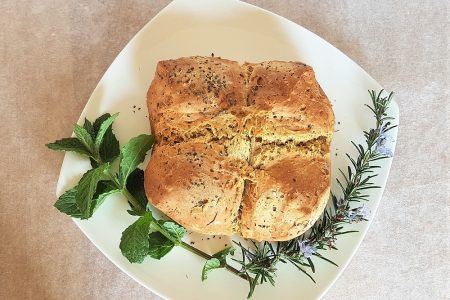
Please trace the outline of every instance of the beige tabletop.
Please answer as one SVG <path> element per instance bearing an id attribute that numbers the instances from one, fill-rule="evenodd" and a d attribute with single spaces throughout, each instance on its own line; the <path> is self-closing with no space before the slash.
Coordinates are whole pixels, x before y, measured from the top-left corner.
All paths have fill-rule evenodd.
<path id="1" fill-rule="evenodd" d="M 49 0 L 31 1 L 1 0 L 0 5 L 0 108 L 1 115 L 0 198 L 0 299 L 161 299 L 124 274 L 96 249 L 68 217 L 58 213 L 52 206 L 55 201 L 55 191 L 62 155 L 46 150 L 44 144 L 57 138 L 70 135 L 72 125 L 77 119 L 92 91 L 108 66 L 133 35 L 169 2 L 161 0 L 103 1 L 65 1 Z M 288 18 L 323 37 L 356 61 L 387 89 L 395 91 L 401 117 L 397 150 L 388 184 L 374 221 L 361 247 L 343 274 L 326 295 L 324 299 L 450 299 L 449 274 L 449 130 L 449 1 L 255 1 L 250 2 Z"/>

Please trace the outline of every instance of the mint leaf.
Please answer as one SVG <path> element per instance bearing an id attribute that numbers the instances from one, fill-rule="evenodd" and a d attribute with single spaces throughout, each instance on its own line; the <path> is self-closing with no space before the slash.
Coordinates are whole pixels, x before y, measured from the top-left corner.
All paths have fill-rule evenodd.
<path id="1" fill-rule="evenodd" d="M 112 130 L 112 126 L 109 126 L 106 130 L 103 136 L 103 140 L 100 145 L 99 150 L 98 148 L 100 157 L 103 162 L 111 162 L 120 155 L 120 149 L 119 142 L 115 136 Z M 108 113 L 105 113 L 94 121 L 93 127 L 94 131 L 94 141 L 98 135 L 102 125 L 112 116 Z M 117 114 L 112 117 L 116 118 Z"/>
<path id="2" fill-rule="evenodd" d="M 73 151 L 90 157 L 91 165 L 96 168 L 101 162 L 111 162 L 120 155 L 120 148 L 119 143 L 112 130 L 112 124 L 117 117 L 118 113 L 112 116 L 108 112 L 100 117 L 92 124 L 86 117 L 83 126 L 76 124 L 74 126 L 74 132 L 77 138 L 67 138 L 45 145 L 50 149 L 64 151 Z"/>
<path id="3" fill-rule="evenodd" d="M 103 162 L 111 162 L 113 161 L 119 156 L 120 152 L 120 147 L 119 142 L 112 131 L 112 127 L 110 127 L 106 132 L 104 136 L 103 141 L 101 145 L 99 150 L 100 158 L 101 158 Z"/>
<path id="4" fill-rule="evenodd" d="M 90 216 L 98 209 L 107 197 L 113 194 L 120 192 L 120 190 L 118 189 L 112 189 L 114 190 L 107 191 L 101 194 L 96 198 L 92 200 L 92 211 Z"/>
<path id="5" fill-rule="evenodd" d="M 169 235 L 176 241 L 181 242 L 182 237 L 186 234 L 186 229 L 176 223 L 171 221 L 165 221 L 161 227 L 163 231 Z"/>
<path id="6" fill-rule="evenodd" d="M 138 165 L 144 161 L 147 152 L 152 148 L 154 141 L 154 136 L 150 135 L 143 134 L 133 138 L 122 148 L 119 167 L 119 182 L 124 186 L 125 186 L 129 175 L 136 169 Z"/>
<path id="7" fill-rule="evenodd" d="M 103 180 L 98 183 L 96 191 L 94 195 L 94 199 L 100 197 L 98 196 L 109 191 L 116 189 L 116 187 L 113 181 L 109 180 Z"/>
<path id="8" fill-rule="evenodd" d="M 164 256 L 171 251 L 174 246 L 174 243 L 168 239 L 163 235 L 159 232 L 151 232 L 148 239 L 149 241 L 149 248 L 148 255 L 153 258 L 158 260 Z"/>
<path id="9" fill-rule="evenodd" d="M 208 260 L 207 260 L 202 270 L 202 274 L 201 277 L 202 281 L 206 280 L 209 272 L 215 269 L 221 268 L 221 264 L 218 258 L 212 258 Z"/>
<path id="10" fill-rule="evenodd" d="M 235 248 L 234 250 L 234 248 L 230 246 L 230 247 L 225 248 L 222 250 L 213 255 L 213 257 L 217 258 L 222 262 L 220 263 L 224 263 L 226 262 L 226 258 L 229 254 L 234 255 Z"/>
<path id="11" fill-rule="evenodd" d="M 144 171 L 138 168 L 137 168 L 130 174 L 127 180 L 126 187 L 126 188 L 129 192 L 141 205 L 141 207 L 145 208 L 147 206 L 148 202 L 144 188 Z"/>
<path id="12" fill-rule="evenodd" d="M 92 124 L 89 120 L 85 118 L 85 121 L 83 125 L 83 128 L 89 133 L 93 140 L 95 140 L 95 134 L 96 136 L 93 125 Z"/>
<path id="13" fill-rule="evenodd" d="M 102 123 L 106 120 L 111 116 L 109 113 L 105 113 L 99 117 L 94 121 L 93 126 L 95 134 L 95 136 L 93 137 L 95 140 L 95 137 L 100 129 Z"/>
<path id="14" fill-rule="evenodd" d="M 82 177 L 79 182 L 78 187 L 78 192 L 76 195 L 76 202 L 80 210 L 82 215 L 82 219 L 86 219 L 90 217 L 92 210 L 91 205 L 92 207 L 93 198 L 97 188 L 99 181 L 105 180 L 109 178 L 109 177 L 106 173 L 110 166 L 108 162 L 94 169 L 87 171 Z"/>
<path id="15" fill-rule="evenodd" d="M 60 196 L 54 205 L 54 207 L 58 209 L 59 211 L 68 215 L 75 218 L 81 218 L 81 213 L 77 205 L 75 195 L 76 197 L 77 191 L 77 187 L 73 187 L 75 188 L 70 189 Z"/>
<path id="16" fill-rule="evenodd" d="M 120 113 L 117 113 L 109 117 L 104 121 L 102 123 L 99 128 L 98 132 L 96 132 L 95 142 L 95 146 L 99 149 L 101 144 L 102 144 L 104 136 L 109 128 L 110 128 L 112 124 L 115 120 L 119 114 Z"/>
<path id="17" fill-rule="evenodd" d="M 94 142 L 91 136 L 86 129 L 77 124 L 75 124 L 74 127 L 74 132 L 79 141 L 88 149 L 90 153 L 94 154 L 95 153 L 95 149 Z"/>
<path id="18" fill-rule="evenodd" d="M 82 155 L 90 156 L 91 154 L 89 149 L 77 138 L 76 138 L 70 137 L 72 138 L 64 138 L 56 141 L 52 143 L 46 144 L 47 147 L 52 150 L 59 151 L 72 151 L 78 153 Z"/>
<path id="19" fill-rule="evenodd" d="M 226 265 L 226 258 L 229 254 L 233 255 L 235 250 L 233 247 L 227 247 L 213 255 L 213 258 L 207 260 L 203 268 L 202 273 L 202 281 L 206 280 L 209 272 L 215 269 L 222 268 Z"/>
<path id="20" fill-rule="evenodd" d="M 123 255 L 127 258 L 130 263 L 142 263 L 144 259 L 149 253 L 149 236 L 150 226 L 153 221 L 152 213 L 147 212 L 125 230 L 122 234 L 121 241 L 119 247 Z"/>

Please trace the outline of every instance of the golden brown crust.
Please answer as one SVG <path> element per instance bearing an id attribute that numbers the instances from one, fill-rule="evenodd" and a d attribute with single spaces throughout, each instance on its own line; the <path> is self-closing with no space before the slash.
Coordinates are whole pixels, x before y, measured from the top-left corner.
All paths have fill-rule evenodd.
<path id="1" fill-rule="evenodd" d="M 232 125 L 237 127 L 239 120 L 235 116 L 245 104 L 244 94 L 245 79 L 237 62 L 217 58 L 205 57 L 190 57 L 173 60 L 162 61 L 158 63 L 156 73 L 147 95 L 149 114 L 152 130 L 158 141 L 163 137 L 168 141 L 182 141 L 194 137 L 213 134 L 218 137 L 230 137 L 233 133 Z M 220 114 L 219 118 L 214 117 Z M 209 131 L 214 128 L 214 132 Z"/>
<path id="2" fill-rule="evenodd" d="M 244 185 L 244 180 L 240 173 L 242 169 L 241 162 L 220 153 L 225 153 L 224 144 L 212 143 L 187 142 L 174 145 L 168 145 L 156 146 L 153 150 L 151 159 L 145 173 L 145 189 L 148 197 L 154 205 L 168 216 L 187 228 L 207 234 L 219 234 L 230 235 L 237 230 L 237 217 Z"/>
<path id="3" fill-rule="evenodd" d="M 191 230 L 207 234 L 232 234 L 239 231 L 245 238 L 260 240 L 287 240 L 304 232 L 317 220 L 327 202 L 330 188 L 330 170 L 329 147 L 334 125 L 334 117 L 330 103 L 315 79 L 312 68 L 301 63 L 272 61 L 258 64 L 247 63 L 241 66 L 236 62 L 212 57 L 190 57 L 159 62 L 155 76 L 148 92 L 148 107 L 152 131 L 156 136 L 157 142 L 145 174 L 145 189 L 150 202 L 171 218 Z"/>
<path id="4" fill-rule="evenodd" d="M 244 237 L 250 237 L 256 240 L 289 240 L 308 230 L 321 214 L 328 200 L 330 175 L 329 170 L 329 157 L 307 157 L 293 153 L 283 156 L 277 156 L 281 159 L 272 161 L 262 169 L 256 170 L 255 180 L 248 184 L 243 201 L 241 220 L 241 232 Z"/>
<path id="5" fill-rule="evenodd" d="M 314 73 L 311 67 L 301 63 L 281 62 L 265 62 L 258 64 L 246 64 L 252 70 L 249 80 L 249 91 L 248 102 L 254 112 L 252 116 L 252 135 L 268 141 L 286 141 L 291 140 L 304 141 L 323 136 L 331 136 L 334 126 L 334 116 L 330 103 L 315 79 Z"/>

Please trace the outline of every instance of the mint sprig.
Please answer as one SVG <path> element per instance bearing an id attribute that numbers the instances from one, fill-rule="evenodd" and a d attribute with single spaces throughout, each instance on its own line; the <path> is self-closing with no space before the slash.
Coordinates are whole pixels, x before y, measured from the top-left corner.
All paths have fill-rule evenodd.
<path id="1" fill-rule="evenodd" d="M 159 259 L 166 255 L 175 246 L 179 246 L 183 243 L 182 238 L 186 232 L 184 228 L 174 222 L 154 219 L 151 212 L 147 211 L 140 217 L 122 233 L 121 241 L 119 247 L 121 250 L 123 255 L 132 263 L 141 263 L 147 255 L 156 259 Z"/>
<path id="2" fill-rule="evenodd" d="M 112 116 L 108 113 L 105 114 L 96 119 L 94 123 L 89 122 L 86 118 L 83 126 L 76 124 L 74 126 L 74 131 L 75 137 L 65 138 L 53 142 L 46 145 L 51 150 L 75 152 L 82 155 L 90 157 L 93 168 L 103 163 L 111 162 L 119 156 L 120 152 L 119 143 L 112 130 L 112 124 L 117 117 L 118 113 Z"/>
<path id="3" fill-rule="evenodd" d="M 207 260 L 206 264 L 202 273 L 203 280 L 206 279 L 207 274 L 210 270 L 218 268 L 224 268 L 242 278 L 247 279 L 240 272 L 226 263 L 226 255 L 234 253 L 234 248 L 229 247 L 222 250 L 212 256 L 188 244 L 182 240 L 186 233 L 185 228 L 170 220 L 159 220 L 155 219 L 150 211 L 146 211 L 131 225 L 122 233 L 121 241 L 119 247 L 123 255 L 132 263 L 142 263 L 147 256 L 156 259 L 160 259 L 166 255 L 176 246 L 183 248 Z M 219 264 L 215 264 L 217 260 Z"/>
<path id="4" fill-rule="evenodd" d="M 145 210 L 147 200 L 143 186 L 143 171 L 137 168 L 144 160 L 147 152 L 152 148 L 154 140 L 152 136 L 143 134 L 130 140 L 120 152 L 119 143 L 112 130 L 112 125 L 118 114 L 111 115 L 107 112 L 92 123 L 86 119 L 83 125 L 74 124 L 74 137 L 62 139 L 46 145 L 51 150 L 75 152 L 89 157 L 93 168 L 87 171 L 76 186 L 62 195 L 55 204 L 56 209 L 75 218 L 88 219 L 92 216 L 94 212 L 105 200 L 109 196 L 116 193 L 122 193 L 127 199 L 131 206 L 131 211 L 141 215 Z M 120 154 L 119 173 L 126 175 L 121 177 L 111 169 L 111 164 Z M 127 189 L 130 188 L 131 194 Z M 131 181 L 127 182 L 129 177 Z"/>

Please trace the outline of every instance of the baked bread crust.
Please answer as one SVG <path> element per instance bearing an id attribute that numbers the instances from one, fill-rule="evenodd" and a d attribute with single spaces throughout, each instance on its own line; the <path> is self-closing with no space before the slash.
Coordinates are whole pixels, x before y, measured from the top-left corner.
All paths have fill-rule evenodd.
<path id="1" fill-rule="evenodd" d="M 189 229 L 206 234 L 217 234 L 230 235 L 238 230 L 238 213 L 244 188 L 244 179 L 239 175 L 243 166 L 241 161 L 221 154 L 225 151 L 225 145 L 218 143 L 186 142 L 173 145 L 156 145 L 153 150 L 151 159 L 145 173 L 146 192 L 153 205 L 162 211 L 169 217 Z"/>
<path id="2" fill-rule="evenodd" d="M 241 233 L 243 237 L 258 240 L 289 240 L 308 230 L 321 214 L 328 201 L 330 190 L 330 162 L 329 147 L 334 127 L 334 117 L 331 105 L 315 78 L 312 68 L 302 63 L 273 61 L 256 64 L 246 63 L 242 65 L 234 61 L 211 57 L 187 57 L 159 62 L 154 79 L 147 94 L 147 102 L 151 127 L 157 141 L 145 173 L 145 189 L 149 201 L 168 216 L 188 229 L 205 234 L 225 234 Z"/>

